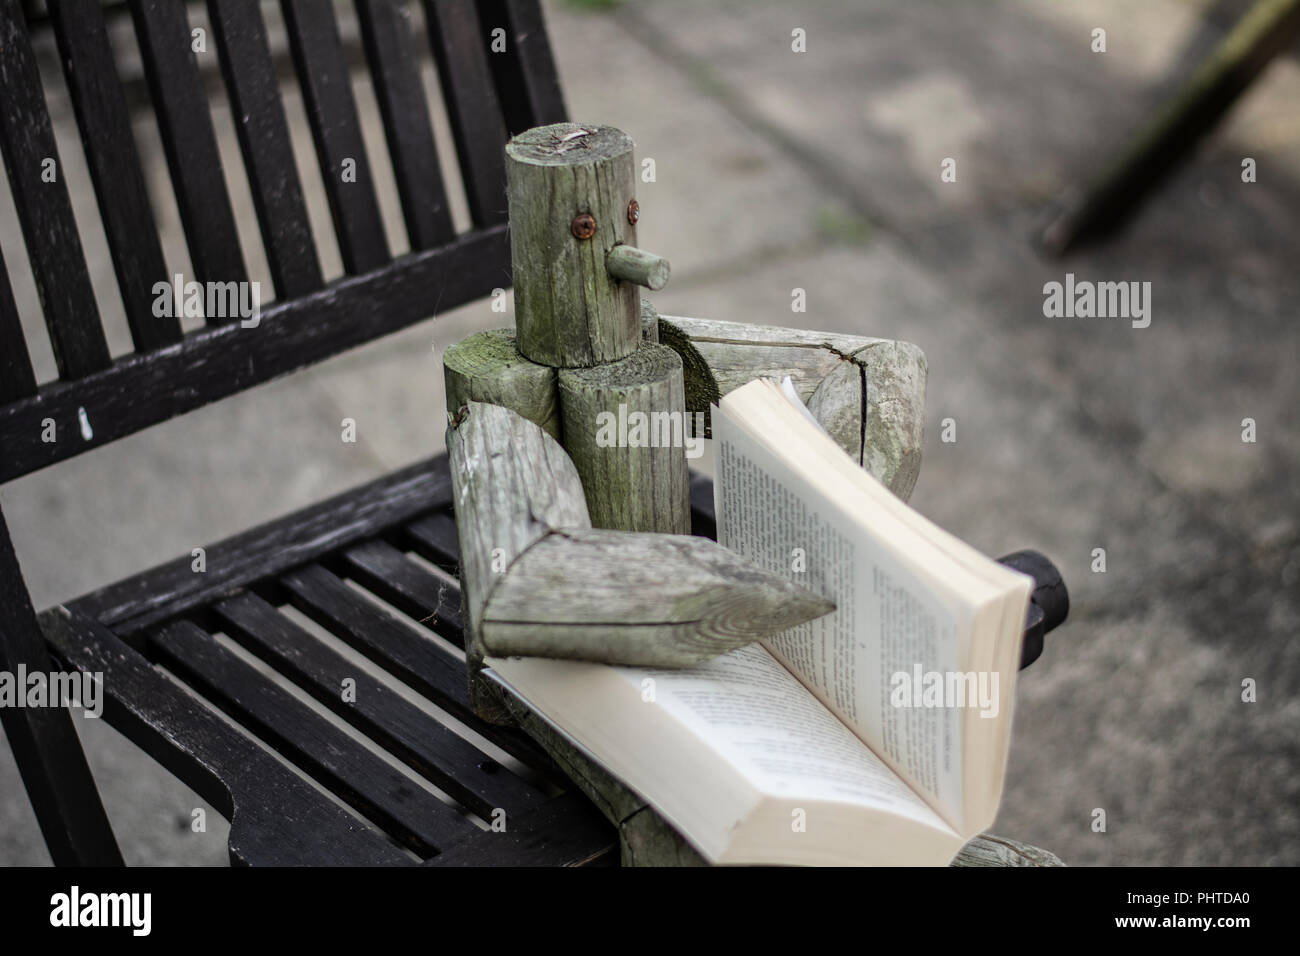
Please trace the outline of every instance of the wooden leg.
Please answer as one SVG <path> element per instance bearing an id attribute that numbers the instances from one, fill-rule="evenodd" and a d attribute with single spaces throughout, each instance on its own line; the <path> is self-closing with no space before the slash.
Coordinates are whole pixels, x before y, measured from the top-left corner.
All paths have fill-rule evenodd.
<path id="1" fill-rule="evenodd" d="M 61 866 L 120 866 L 124 864 L 70 715 L 65 705 L 34 707 L 0 706 L 0 717 L 54 864 Z M 57 669 L 43 641 L 3 517 L 0 513 L 0 663 L 0 670 L 15 676 L 20 668 L 28 674 L 53 674 Z"/>

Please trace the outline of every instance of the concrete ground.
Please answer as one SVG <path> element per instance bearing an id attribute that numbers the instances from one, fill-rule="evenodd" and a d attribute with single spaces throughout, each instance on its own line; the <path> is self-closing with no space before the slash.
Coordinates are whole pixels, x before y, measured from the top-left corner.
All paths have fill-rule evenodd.
<path id="1" fill-rule="evenodd" d="M 673 281 L 654 301 L 661 311 L 886 336 L 919 343 L 930 362 L 925 460 L 912 505 L 990 555 L 1037 546 L 1061 566 L 1072 593 L 1072 617 L 1021 681 L 1007 788 L 996 832 L 1051 849 L 1071 864 L 1300 864 L 1300 607 L 1300 327 L 1300 231 L 1300 70 L 1292 57 L 1279 60 L 1118 240 L 1058 263 L 1037 257 L 1028 241 L 1056 196 L 1100 167 L 1221 32 L 1237 6 L 1172 0 L 1056 0 L 819 2 L 646 0 L 622 5 L 549 3 L 546 12 L 573 119 L 622 126 L 655 163 L 656 181 L 641 186 L 640 244 L 672 259 Z M 480 302 L 328 363 L 6 486 L 0 494 L 34 598 L 41 608 L 426 456 L 442 444 L 439 348 L 502 319 Z M 210 812 L 207 833 L 190 832 L 191 811 L 202 803 L 102 722 L 78 722 L 127 859 L 133 863 L 224 864 L 224 825 Z M 1044 318 L 1042 285 L 1069 272 L 1084 280 L 1151 282 L 1152 324 Z M 8 750 L 0 747 L 0 864 L 49 862 Z M 166 234 L 179 237 L 156 133 L 142 123 L 140 134 Z M 54 112 L 78 214 L 93 220 L 93 199 L 76 169 L 75 126 L 66 107 Z M 8 195 L 0 191 L 0 240 L 8 262 L 22 261 Z M 321 233 L 329 222 L 311 159 L 299 156 Z M 112 270 L 102 241 L 87 243 L 96 282 L 111 289 Z M 217 116 L 228 168 L 238 160 L 228 116 Z M 21 312 L 37 317 L 33 290 L 15 278 Z M 358 421 L 356 445 L 338 441 L 343 416 Z M 807 313 L 790 312 L 793 288 L 807 289 Z M 1258 182 L 1241 182 L 1242 158 L 1256 159 Z M 1091 52 L 1093 28 L 1107 30 L 1107 52 Z M 791 52 L 792 29 L 806 30 L 807 53 Z M 940 181 L 943 159 L 956 159 L 957 182 Z M 118 348 L 126 348 L 121 316 L 108 316 Z M 1257 442 L 1242 442 L 1242 419 L 1255 419 Z M 1241 701 L 1243 679 L 1257 682 L 1257 702 Z M 945 418 L 955 419 L 956 442 L 939 441 Z M 296 134 L 308 141 L 300 108 L 290 103 Z M 372 161 L 384 154 L 372 114 Z M 361 107 L 374 114 L 362 76 L 357 79 Z M 321 249 L 328 269 L 339 272 L 334 249 Z M 1093 570 L 1096 548 L 1105 549 L 1105 573 Z M 167 253 L 184 267 L 179 238 Z"/>

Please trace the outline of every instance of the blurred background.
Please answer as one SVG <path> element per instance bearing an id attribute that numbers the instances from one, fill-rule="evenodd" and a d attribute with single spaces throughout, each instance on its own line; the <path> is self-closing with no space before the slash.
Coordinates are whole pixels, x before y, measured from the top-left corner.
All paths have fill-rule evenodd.
<path id="1" fill-rule="evenodd" d="M 1066 190 L 1100 172 L 1243 13 L 1246 2 L 1081 0 L 733 2 L 551 0 L 544 9 L 572 120 L 621 126 L 654 163 L 655 182 L 640 185 L 639 244 L 672 260 L 672 282 L 653 299 L 660 312 L 900 338 L 920 344 L 930 361 L 925 455 L 912 506 L 990 555 L 1038 547 L 1061 567 L 1072 595 L 1071 617 L 1020 681 L 1009 775 L 996 833 L 1050 849 L 1071 864 L 1300 864 L 1300 580 L 1300 69 L 1293 48 L 1279 57 L 1116 238 L 1055 261 L 1039 254 L 1033 242 Z M 439 350 L 473 331 L 509 324 L 484 301 L 441 315 L 380 342 L 5 486 L 0 496 L 36 607 L 44 608 L 440 451 L 445 424 Z M 191 833 L 191 810 L 205 804 L 100 720 L 77 722 L 128 863 L 225 865 L 225 826 L 212 811 L 207 833 Z M 142 107 L 136 131 L 172 271 L 191 272 L 128 16 L 109 18 L 129 98 Z M 115 279 L 49 34 L 38 44 L 59 145 L 96 289 L 113 291 Z M 1043 285 L 1070 272 L 1082 280 L 1151 282 L 1151 323 L 1043 317 Z M 264 5 L 327 278 L 342 270 L 276 3 Z M 350 2 L 336 4 L 394 252 L 406 248 L 383 140 Z M 49 859 L 7 745 L 0 748 L 0 864 L 48 864 Z M 21 313 L 39 330 L 40 314 L 7 184 L 0 187 L 0 240 Z M 251 277 L 271 288 L 245 183 L 228 175 Z M 117 295 L 100 293 L 114 354 L 131 349 Z M 238 147 L 224 97 L 213 112 L 227 170 L 240 166 Z M 56 377 L 50 352 L 32 351 L 40 380 Z M 444 166 L 454 154 L 443 117 L 435 117 Z M 357 420 L 357 443 L 339 442 L 342 418 Z M 793 288 L 807 290 L 807 312 L 791 313 Z M 221 86 L 214 53 L 203 67 L 214 92 Z M 1242 419 L 1255 419 L 1257 442 L 1242 442 Z M 1242 702 L 1244 678 L 1257 681 L 1257 702 Z M 945 418 L 956 421 L 956 442 L 939 441 Z M 1256 160 L 1257 182 L 1241 181 L 1245 157 Z M 955 159 L 956 182 L 941 182 L 941 162 Z M 791 50 L 794 29 L 806 31 L 806 53 Z M 1106 30 L 1106 52 L 1093 52 L 1094 29 Z M 203 4 L 189 4 L 193 25 L 206 23 Z M 452 195 L 458 222 L 468 223 L 462 196 Z M 426 65 L 430 102 L 437 102 L 435 71 Z M 1096 808 L 1106 811 L 1106 832 L 1092 829 Z"/>

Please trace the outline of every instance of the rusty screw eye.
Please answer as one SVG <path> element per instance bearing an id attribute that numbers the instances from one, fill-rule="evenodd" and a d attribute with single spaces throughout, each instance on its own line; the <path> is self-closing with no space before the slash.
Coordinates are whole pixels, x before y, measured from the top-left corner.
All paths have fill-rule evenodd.
<path id="1" fill-rule="evenodd" d="M 630 224 L 635 225 L 638 221 L 640 217 L 640 209 L 638 201 L 632 198 L 628 206 L 627 217 Z"/>
<path id="2" fill-rule="evenodd" d="M 593 216 L 589 213 L 580 213 L 572 220 L 571 227 L 572 234 L 579 240 L 586 240 L 591 238 L 595 234 L 596 228 L 596 222 Z"/>

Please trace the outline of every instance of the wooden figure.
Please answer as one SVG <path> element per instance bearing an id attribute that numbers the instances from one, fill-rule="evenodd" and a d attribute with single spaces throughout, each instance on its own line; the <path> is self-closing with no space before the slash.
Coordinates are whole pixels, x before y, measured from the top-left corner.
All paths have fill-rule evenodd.
<path id="1" fill-rule="evenodd" d="M 668 262 L 635 247 L 638 212 L 631 138 L 609 127 L 557 124 L 521 133 L 506 148 L 517 328 L 473 335 L 445 353 L 448 434 L 467 621 L 467 649 L 473 705 L 486 719 L 516 723 L 537 740 L 619 830 L 624 864 L 697 865 L 704 861 L 662 817 L 483 669 L 484 655 L 537 655 L 639 665 L 684 667 L 834 610 L 833 605 L 703 538 L 691 536 L 686 466 L 683 448 L 599 440 L 600 423 L 612 414 L 659 413 L 696 438 L 707 436 L 709 407 L 729 391 L 763 375 L 786 377 L 835 441 L 898 496 L 908 498 L 919 472 L 926 374 L 925 356 L 913 345 L 881 339 L 658 314 L 637 288 L 660 289 L 668 278 Z M 1060 865 L 1045 851 L 994 837 L 968 843 L 954 865 Z"/>
<path id="2" fill-rule="evenodd" d="M 611 127 L 561 123 L 526 131 L 505 147 L 517 329 L 479 333 L 447 349 L 444 358 L 449 430 L 466 600 L 472 693 L 487 717 L 504 715 L 483 693 L 478 677 L 483 654 L 533 654 L 632 664 L 682 667 L 828 612 L 832 605 L 690 533 L 689 476 L 682 442 L 708 436 L 708 405 L 759 374 L 786 375 L 838 443 L 901 496 L 909 494 L 919 466 L 926 363 L 918 348 L 885 340 L 659 315 L 639 290 L 661 288 L 668 278 L 668 262 L 635 246 L 639 211 L 632 140 Z M 637 416 L 655 423 L 652 442 L 630 433 L 625 423 Z"/>

